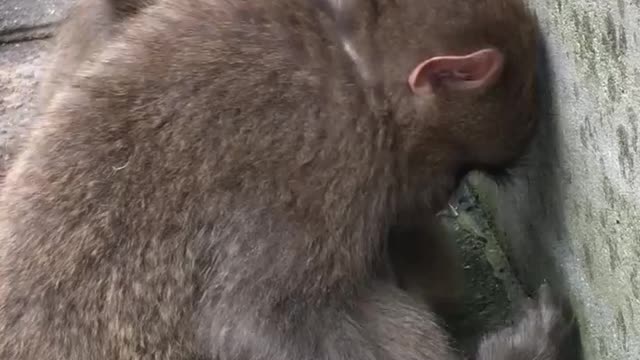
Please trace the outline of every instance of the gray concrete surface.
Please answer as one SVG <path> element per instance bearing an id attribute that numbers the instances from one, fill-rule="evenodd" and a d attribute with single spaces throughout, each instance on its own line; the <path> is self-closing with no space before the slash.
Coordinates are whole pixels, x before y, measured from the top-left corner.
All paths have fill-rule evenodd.
<path id="1" fill-rule="evenodd" d="M 3 177 L 5 166 L 12 156 L 16 148 L 22 141 L 28 127 L 33 121 L 35 116 L 34 109 L 37 82 L 41 72 L 44 49 L 46 49 L 46 41 L 31 41 L 0 45 L 0 178 Z"/>
<path id="2" fill-rule="evenodd" d="M 0 0 L 0 43 L 7 42 L 13 42 L 28 39 L 41 38 L 49 36 L 52 25 L 58 22 L 62 19 L 72 0 Z"/>
<path id="3" fill-rule="evenodd" d="M 546 278 L 571 299 L 580 326 L 585 360 L 640 360 L 640 188 L 639 124 L 640 106 L 640 2 L 633 0 L 529 0 L 539 17 L 546 44 L 546 58 L 542 61 L 546 94 L 541 99 L 543 123 L 526 168 L 517 172 L 519 176 L 512 185 L 500 188 L 480 177 L 474 177 L 473 182 L 484 202 L 494 215 L 494 228 L 520 277 L 531 289 Z"/>
<path id="4" fill-rule="evenodd" d="M 70 4 L 70 0 L 2 0 L 0 3 L 0 32 L 8 31 L 23 28 L 41 26 L 57 22 L 63 17 L 68 5 Z"/>

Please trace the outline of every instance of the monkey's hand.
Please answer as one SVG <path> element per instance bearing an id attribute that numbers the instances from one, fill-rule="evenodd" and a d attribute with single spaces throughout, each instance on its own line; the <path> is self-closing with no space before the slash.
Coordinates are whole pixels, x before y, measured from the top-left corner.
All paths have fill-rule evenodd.
<path id="1" fill-rule="evenodd" d="M 537 301 L 528 301 L 524 308 L 524 314 L 520 320 L 516 321 L 514 325 L 487 336 L 481 341 L 475 360 L 554 360 L 559 359 L 563 342 L 568 338 L 571 323 L 563 315 L 561 308 L 554 300 L 548 285 L 542 285 L 539 291 Z"/>

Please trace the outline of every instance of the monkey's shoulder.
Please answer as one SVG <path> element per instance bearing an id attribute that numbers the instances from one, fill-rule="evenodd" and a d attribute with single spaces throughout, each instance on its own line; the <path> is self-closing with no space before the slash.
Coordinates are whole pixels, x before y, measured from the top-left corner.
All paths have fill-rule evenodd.
<path id="1" fill-rule="evenodd" d="M 83 74 L 76 83 L 75 88 L 91 92 L 92 96 L 125 93 L 128 98 L 141 97 L 150 92 L 156 94 L 160 91 L 180 91 L 181 97 L 194 99 L 199 96 L 225 98 L 225 104 L 232 98 L 244 103 L 260 97 L 256 94 L 268 94 L 284 98 L 285 94 L 303 93 L 321 85 L 322 79 L 330 77 L 327 72 L 333 54 L 327 54 L 330 44 L 314 35 L 301 33 L 300 28 L 289 28 L 281 16 L 275 16 L 252 9 L 243 12 L 239 5 L 231 9 L 223 7 L 217 2 L 192 0 L 183 2 L 164 2 L 149 9 L 126 24 L 124 31 L 116 36 L 101 52 L 79 72 Z"/>

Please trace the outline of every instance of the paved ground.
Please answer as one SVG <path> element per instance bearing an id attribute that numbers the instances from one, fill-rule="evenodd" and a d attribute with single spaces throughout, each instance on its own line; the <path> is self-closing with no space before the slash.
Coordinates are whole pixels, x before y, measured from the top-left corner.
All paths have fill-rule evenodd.
<path id="1" fill-rule="evenodd" d="M 70 0 L 3 0 L 0 3 L 0 32 L 4 32 L 21 28 L 26 28 L 44 25 L 59 21 L 62 17 L 66 8 L 70 4 Z"/>
<path id="2" fill-rule="evenodd" d="M 0 0 L 0 177 L 4 173 L 3 169 L 12 152 L 10 144 L 20 144 L 20 137 L 25 133 L 24 129 L 31 123 L 34 117 L 34 99 L 36 86 L 40 73 L 45 46 L 47 41 L 38 39 L 45 39 L 50 36 L 55 24 L 61 20 L 72 0 Z"/>
<path id="3" fill-rule="evenodd" d="M 49 40 L 24 41 L 38 36 L 23 36 L 30 33 L 28 28 L 35 28 L 52 23 L 61 18 L 61 10 L 70 0 L 0 0 L 0 44 L 2 40 L 2 34 L 19 33 L 8 44 L 0 45 L 0 178 L 3 173 L 2 168 L 11 157 L 14 146 L 20 144 L 28 126 L 35 120 L 34 108 L 35 92 L 42 65 L 46 62 L 46 46 Z M 476 205 L 475 198 L 463 189 L 460 198 L 459 215 L 446 221 L 463 251 L 465 263 L 465 272 L 469 282 L 466 292 L 464 312 L 458 316 L 449 320 L 449 327 L 463 347 L 472 348 L 479 334 L 503 324 L 510 315 L 510 303 L 519 301 L 522 295 L 518 285 L 511 273 L 509 266 L 498 246 L 480 208 Z"/>
<path id="4" fill-rule="evenodd" d="M 46 41 L 39 40 L 0 45 L 0 176 L 4 173 L 3 169 L 12 154 L 13 145 L 19 145 L 27 127 L 34 119 L 35 90 L 41 67 Z"/>
<path id="5" fill-rule="evenodd" d="M 51 25 L 59 21 L 64 15 L 66 10 L 71 2 L 71 0 L 0 0 L 0 42 L 14 41 L 18 41 L 26 39 L 39 38 L 47 35 L 50 31 Z"/>

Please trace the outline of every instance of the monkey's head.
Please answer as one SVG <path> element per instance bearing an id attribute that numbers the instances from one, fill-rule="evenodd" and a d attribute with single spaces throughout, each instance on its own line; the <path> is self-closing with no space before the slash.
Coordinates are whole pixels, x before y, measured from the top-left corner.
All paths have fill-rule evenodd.
<path id="1" fill-rule="evenodd" d="M 462 176 L 472 169 L 491 172 L 509 168 L 522 156 L 533 135 L 536 122 L 534 110 L 536 47 L 537 29 L 535 19 L 520 0 L 377 0 L 372 8 L 369 23 L 374 30 L 373 52 L 382 56 L 372 57 L 372 66 L 379 66 L 382 78 L 376 79 L 381 83 L 395 123 L 399 123 L 398 142 L 406 151 L 411 169 L 430 169 Z"/>
<path id="2" fill-rule="evenodd" d="M 401 111 L 407 118 L 397 120 L 407 124 L 406 143 L 415 148 L 409 151 L 413 157 L 429 157 L 460 173 L 475 169 L 493 172 L 510 166 L 521 157 L 532 136 L 536 121 L 534 110 L 536 41 L 535 21 L 519 0 L 474 0 L 464 1 L 442 0 L 420 1 L 413 0 L 396 9 L 405 12 L 404 17 L 422 17 L 424 26 L 412 30 L 404 27 L 412 62 L 405 71 L 406 85 L 404 92 L 411 101 L 399 102 L 400 106 L 411 106 L 413 111 Z M 439 154 L 426 154 L 434 143 L 438 144 Z M 420 38 L 428 38 L 423 47 Z"/>

